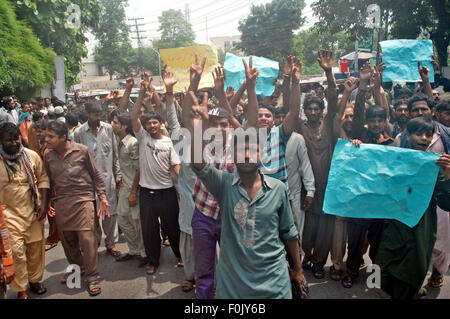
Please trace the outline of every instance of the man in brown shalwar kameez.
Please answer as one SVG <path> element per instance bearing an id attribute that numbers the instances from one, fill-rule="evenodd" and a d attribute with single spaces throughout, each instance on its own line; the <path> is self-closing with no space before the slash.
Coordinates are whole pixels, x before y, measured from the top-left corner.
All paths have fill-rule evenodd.
<path id="1" fill-rule="evenodd" d="M 69 263 L 79 265 L 89 285 L 88 293 L 92 296 L 102 293 L 99 283 L 97 245 L 94 229 L 95 205 L 95 193 L 100 198 L 100 208 L 97 215 L 103 220 L 109 206 L 106 197 L 105 185 L 97 168 L 92 154 L 86 146 L 68 140 L 68 131 L 63 122 L 53 121 L 47 126 L 46 137 L 48 149 L 45 153 L 44 158 L 48 173 L 50 177 L 51 185 L 57 195 L 53 199 L 56 214 L 55 217 L 59 236 Z M 63 284 L 67 281 L 67 275 L 62 280 Z"/>

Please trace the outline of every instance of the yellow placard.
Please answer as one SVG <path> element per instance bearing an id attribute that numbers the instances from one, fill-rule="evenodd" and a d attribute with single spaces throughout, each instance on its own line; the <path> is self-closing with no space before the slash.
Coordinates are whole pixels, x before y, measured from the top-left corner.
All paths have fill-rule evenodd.
<path id="1" fill-rule="evenodd" d="M 217 49 L 215 46 L 207 45 L 196 45 L 194 46 L 166 49 L 160 49 L 160 55 L 162 60 L 167 66 L 166 71 L 174 73 L 178 79 L 178 83 L 174 86 L 174 93 L 185 92 L 189 86 L 190 82 L 189 75 L 189 69 L 191 65 L 195 63 L 195 54 L 198 54 L 199 63 L 201 63 L 205 55 L 207 58 L 202 77 L 198 88 L 208 88 L 214 86 L 214 81 L 212 75 L 213 70 L 219 65 L 218 58 Z"/>

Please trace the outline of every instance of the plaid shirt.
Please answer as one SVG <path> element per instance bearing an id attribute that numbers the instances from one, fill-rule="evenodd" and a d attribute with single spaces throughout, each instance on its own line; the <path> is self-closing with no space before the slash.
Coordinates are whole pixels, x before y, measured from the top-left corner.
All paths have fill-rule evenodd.
<path id="1" fill-rule="evenodd" d="M 198 177 L 195 184 L 192 195 L 196 208 L 203 214 L 216 220 L 220 212 L 220 208 L 215 198 L 207 189 Z M 225 146 L 224 152 L 220 160 L 215 156 L 207 158 L 207 162 L 212 163 L 217 169 L 234 173 L 234 162 L 232 157 L 231 140 L 231 133 Z M 212 146 L 209 143 L 206 147 L 206 150 Z M 207 152 L 205 153 L 214 155 L 213 152 Z"/>

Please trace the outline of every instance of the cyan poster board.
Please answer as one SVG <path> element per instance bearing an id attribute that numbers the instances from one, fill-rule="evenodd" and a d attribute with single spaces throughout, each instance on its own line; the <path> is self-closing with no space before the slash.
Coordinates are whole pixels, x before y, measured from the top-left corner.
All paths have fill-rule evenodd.
<path id="1" fill-rule="evenodd" d="M 431 40 L 389 40 L 380 42 L 380 45 L 382 49 L 382 60 L 385 64 L 386 68 L 383 72 L 383 82 L 422 82 L 418 70 L 417 63 L 421 61 L 421 66 L 426 66 L 430 71 L 430 82 L 434 83 L 434 71 L 432 63 L 431 63 L 433 55 L 433 46 Z"/>
<path id="2" fill-rule="evenodd" d="M 279 70 L 279 63 L 275 61 L 262 57 L 253 56 L 252 60 L 253 62 L 253 67 L 258 68 L 259 74 L 258 81 L 255 88 L 257 95 L 271 96 L 275 89 L 273 83 L 278 76 Z M 225 83 L 225 87 L 232 86 L 236 92 L 246 79 L 245 74 L 245 69 L 242 61 L 242 57 L 237 56 L 227 52 L 224 65 L 226 78 Z M 244 57 L 244 58 L 249 67 L 249 57 Z"/>
<path id="3" fill-rule="evenodd" d="M 339 139 L 333 155 L 325 196 L 323 211 L 328 214 L 344 217 L 359 218 L 370 218 L 395 219 L 413 228 L 420 220 L 428 206 L 436 183 L 439 167 L 435 162 L 441 156 L 437 154 L 395 147 L 369 144 L 363 144 L 358 148 L 348 141 Z"/>

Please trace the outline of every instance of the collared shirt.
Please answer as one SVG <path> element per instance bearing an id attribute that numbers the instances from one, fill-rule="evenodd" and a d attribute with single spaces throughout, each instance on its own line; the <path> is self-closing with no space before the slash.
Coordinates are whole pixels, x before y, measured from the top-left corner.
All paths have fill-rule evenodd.
<path id="1" fill-rule="evenodd" d="M 217 200 L 221 208 L 222 227 L 221 244 L 221 255 L 219 261 L 217 275 L 217 298 L 228 298 L 232 299 L 243 298 L 291 298 L 291 292 L 289 276 L 284 251 L 285 247 L 283 241 L 299 237 L 294 223 L 286 187 L 281 181 L 261 174 L 263 187 L 251 201 L 248 196 L 237 173 L 230 173 L 216 169 L 212 164 L 207 164 L 201 171 L 194 170 L 202 181 Z"/>
<path id="2" fill-rule="evenodd" d="M 290 135 L 286 135 L 284 129 L 283 125 L 282 125 L 272 127 L 267 137 L 263 151 L 263 154 L 261 158 L 261 164 L 260 168 L 263 174 L 277 179 L 283 182 L 288 187 L 287 168 L 285 155 L 286 151 L 286 146 L 289 139 Z"/>
<path id="3" fill-rule="evenodd" d="M 196 208 L 204 215 L 213 219 L 217 220 L 218 216 L 220 212 L 220 208 L 215 197 L 209 191 L 198 177 L 197 178 L 192 195 Z M 213 164 L 216 168 L 222 171 L 227 171 L 231 173 L 234 171 L 234 164 L 232 156 L 231 141 L 233 135 L 229 134 L 226 143 L 222 157 L 220 157 L 220 154 L 215 154 L 215 156 L 207 156 L 212 153 L 211 148 L 213 147 L 210 143 L 205 147 L 206 153 L 206 162 Z"/>
<path id="4" fill-rule="evenodd" d="M 73 142 L 70 142 L 69 148 L 63 159 L 56 150 L 51 149 L 47 149 L 44 155 L 44 159 L 50 178 L 52 187 L 56 195 L 52 199 L 55 203 L 56 217 L 59 229 L 69 231 L 91 229 L 86 225 L 90 225 L 91 221 L 85 219 L 93 217 L 93 205 L 92 208 L 92 215 L 86 216 L 87 209 L 83 206 L 87 203 L 95 201 L 95 193 L 101 199 L 106 198 L 105 184 L 100 173 L 96 167 L 94 158 L 89 148 L 84 145 Z"/>
<path id="5" fill-rule="evenodd" d="M 110 205 L 110 214 L 115 215 L 117 203 L 116 182 L 122 179 L 120 169 L 118 157 L 118 142 L 114 133 L 111 125 L 101 121 L 96 135 L 93 134 L 87 122 L 86 122 L 74 131 L 74 142 L 87 146 L 91 151 L 94 157 L 96 167 L 100 173 L 105 184 L 107 200 Z"/>
<path id="6" fill-rule="evenodd" d="M 0 201 L 2 204 L 6 221 L 10 232 L 17 234 L 25 235 L 26 243 L 36 242 L 42 239 L 42 230 L 39 223 L 35 223 L 37 218 L 25 168 L 21 164 L 17 171 L 12 177 L 11 181 L 8 180 L 8 175 L 3 158 L 0 155 Z M 35 183 L 38 189 L 46 189 L 50 188 L 49 180 L 42 160 L 37 153 L 29 149 L 24 148 L 30 160 L 34 174 Z M 41 197 L 38 190 L 38 198 Z"/>
<path id="7" fill-rule="evenodd" d="M 138 140 L 134 137 L 128 133 L 119 143 L 119 161 L 122 178 L 123 187 L 125 187 L 128 191 L 131 190 L 136 173 L 137 170 L 139 170 L 139 145 Z"/>
<path id="8" fill-rule="evenodd" d="M 17 111 L 14 109 L 10 111 L 7 110 L 3 107 L 1 107 L 0 110 L 0 124 L 7 122 L 14 123 L 12 124 L 18 125 L 19 118 L 18 115 Z"/>

